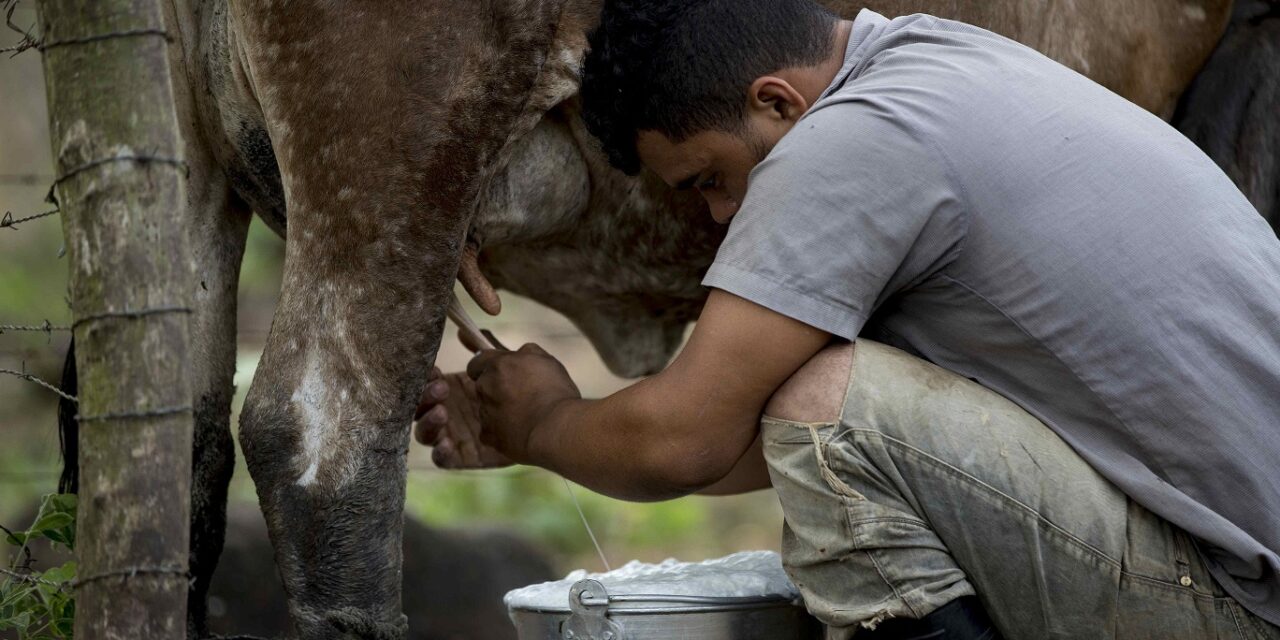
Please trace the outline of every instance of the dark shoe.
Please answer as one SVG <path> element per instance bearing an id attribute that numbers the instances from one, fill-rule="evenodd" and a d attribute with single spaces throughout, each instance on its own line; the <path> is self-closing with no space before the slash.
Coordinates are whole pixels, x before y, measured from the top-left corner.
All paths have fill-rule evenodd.
<path id="1" fill-rule="evenodd" d="M 973 596 L 966 596 L 952 601 L 920 619 L 892 618 L 878 624 L 874 630 L 861 630 L 854 636 L 859 640 L 1003 640 L 1001 636 L 991 622 L 979 600 Z"/>

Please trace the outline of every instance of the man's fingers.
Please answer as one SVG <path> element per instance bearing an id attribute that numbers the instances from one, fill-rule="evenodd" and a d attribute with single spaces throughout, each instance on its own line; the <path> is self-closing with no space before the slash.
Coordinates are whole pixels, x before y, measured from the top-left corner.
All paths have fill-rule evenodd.
<path id="1" fill-rule="evenodd" d="M 415 421 L 419 419 L 434 406 L 446 400 L 449 394 L 449 384 L 443 379 L 443 375 L 437 367 L 432 372 L 425 387 L 414 416 Z"/>
<path id="2" fill-rule="evenodd" d="M 469 351 L 473 353 L 480 351 L 487 346 L 483 344 L 477 343 L 473 336 L 470 332 L 459 329 L 457 333 L 457 337 L 460 343 Z"/>
<path id="3" fill-rule="evenodd" d="M 432 461 L 438 467 L 448 469 L 458 466 L 453 444 L 447 437 L 443 437 L 434 446 L 432 452 Z"/>
<path id="4" fill-rule="evenodd" d="M 472 380 L 476 380 L 491 366 L 494 361 L 503 356 L 505 352 L 494 350 L 484 350 L 474 357 L 467 365 L 467 374 Z"/>
<path id="5" fill-rule="evenodd" d="M 441 406 L 447 409 L 447 419 L 446 436 L 454 445 L 454 449 L 460 465 L 465 468 L 474 468 L 480 466 L 480 456 L 475 438 L 472 432 L 471 424 L 475 419 L 465 401 L 465 393 L 460 393 Z"/>
<path id="6" fill-rule="evenodd" d="M 482 466 L 481 457 L 478 444 L 466 426 L 459 425 L 457 429 L 463 433 L 451 433 L 450 440 L 456 442 L 455 449 L 459 462 L 463 467 L 470 468 L 477 468 Z"/>
<path id="7" fill-rule="evenodd" d="M 449 422 L 449 415 L 445 404 L 438 404 L 425 413 L 421 420 L 435 426 L 446 426 Z"/>
<path id="8" fill-rule="evenodd" d="M 420 444 L 428 446 L 434 446 L 440 435 L 441 431 L 441 426 L 430 424 L 425 421 L 420 420 L 414 423 L 414 437 Z"/>
<path id="9" fill-rule="evenodd" d="M 443 402 L 449 397 L 449 383 L 442 379 L 438 379 L 430 383 L 427 388 L 427 391 L 430 395 L 430 399 L 436 402 Z"/>
<path id="10" fill-rule="evenodd" d="M 551 355 L 540 346 L 534 343 L 526 343 L 518 350 L 522 353 L 528 353 L 538 355 L 548 356 Z"/>
<path id="11" fill-rule="evenodd" d="M 415 437 L 423 444 L 431 445 L 439 437 L 440 431 L 449 425 L 449 414 L 444 404 L 438 404 L 425 411 L 417 420 L 415 426 Z"/>

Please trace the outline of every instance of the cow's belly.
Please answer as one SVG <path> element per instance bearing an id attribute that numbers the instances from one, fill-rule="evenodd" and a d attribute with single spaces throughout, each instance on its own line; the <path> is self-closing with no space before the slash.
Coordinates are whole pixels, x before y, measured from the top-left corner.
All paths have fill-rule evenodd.
<path id="1" fill-rule="evenodd" d="M 236 195 L 252 208 L 272 229 L 283 236 L 286 228 L 285 196 L 273 146 L 262 110 L 253 91 L 234 30 L 229 24 L 227 0 L 205 0 L 192 3 L 200 34 L 200 41 L 188 71 L 194 87 L 206 87 L 208 91 L 195 91 L 201 129 Z"/>

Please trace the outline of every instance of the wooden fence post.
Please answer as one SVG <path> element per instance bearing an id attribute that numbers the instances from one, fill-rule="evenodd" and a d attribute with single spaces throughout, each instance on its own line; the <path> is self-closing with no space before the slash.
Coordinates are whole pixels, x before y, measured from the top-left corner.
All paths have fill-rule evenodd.
<path id="1" fill-rule="evenodd" d="M 79 379 L 80 469 L 76 638 L 80 640 L 117 639 L 178 639 L 186 636 L 192 429 L 191 394 L 188 381 L 188 328 L 192 272 L 187 243 L 186 172 L 173 98 L 172 72 L 166 47 L 176 46 L 159 0 L 41 0 L 43 50 L 53 149 L 58 175 L 54 191 L 63 212 Z"/>

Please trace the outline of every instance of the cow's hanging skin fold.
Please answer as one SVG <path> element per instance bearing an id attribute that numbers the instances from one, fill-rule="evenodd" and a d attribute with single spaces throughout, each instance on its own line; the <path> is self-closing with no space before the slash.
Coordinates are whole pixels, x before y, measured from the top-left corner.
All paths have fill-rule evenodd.
<path id="1" fill-rule="evenodd" d="M 478 260 L 480 249 L 476 244 L 468 242 L 464 248 L 460 261 L 458 279 L 468 293 L 480 308 L 491 316 L 497 316 L 501 311 L 501 301 L 493 285 L 483 273 L 479 267 Z"/>

